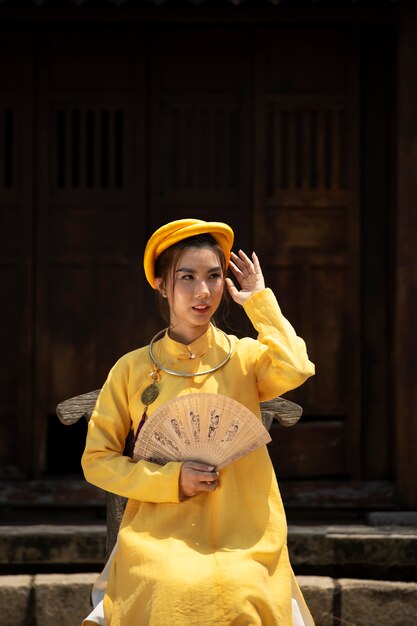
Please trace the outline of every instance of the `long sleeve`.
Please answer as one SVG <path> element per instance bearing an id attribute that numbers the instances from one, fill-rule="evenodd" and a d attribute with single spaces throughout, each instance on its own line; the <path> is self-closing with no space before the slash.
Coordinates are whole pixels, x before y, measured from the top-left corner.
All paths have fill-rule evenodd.
<path id="1" fill-rule="evenodd" d="M 299 386 L 315 373 L 314 364 L 309 360 L 305 343 L 296 333 L 292 326 L 283 315 L 272 291 L 268 288 L 255 294 L 246 301 L 244 308 L 253 325 L 258 332 L 256 361 L 255 368 L 260 402 L 284 393 Z"/>
<path id="2" fill-rule="evenodd" d="M 101 391 L 95 408 L 89 423 L 86 445 L 82 460 L 82 465 L 86 480 L 103 489 L 122 496 L 148 502 L 179 502 L 179 475 L 182 463 L 172 462 L 162 466 L 146 461 L 134 462 L 123 454 L 126 437 L 131 427 L 128 392 L 129 374 L 129 358 L 123 357 L 112 369 Z"/>

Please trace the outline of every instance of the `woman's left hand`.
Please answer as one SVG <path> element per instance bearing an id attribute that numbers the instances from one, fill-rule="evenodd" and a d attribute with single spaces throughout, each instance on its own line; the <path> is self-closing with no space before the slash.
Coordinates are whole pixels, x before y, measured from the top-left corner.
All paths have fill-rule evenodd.
<path id="1" fill-rule="evenodd" d="M 230 268 L 242 289 L 238 290 L 234 283 L 230 278 L 226 278 L 226 284 L 230 294 L 234 301 L 241 305 L 255 293 L 265 289 L 265 282 L 257 255 L 253 251 L 251 260 L 242 250 L 239 250 L 239 254 L 231 253 Z"/>

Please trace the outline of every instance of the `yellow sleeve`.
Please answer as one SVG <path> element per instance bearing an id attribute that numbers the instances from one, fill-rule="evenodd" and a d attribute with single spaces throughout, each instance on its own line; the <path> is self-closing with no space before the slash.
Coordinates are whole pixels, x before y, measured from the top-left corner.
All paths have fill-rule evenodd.
<path id="1" fill-rule="evenodd" d="M 314 364 L 309 360 L 305 343 L 302 338 L 298 337 L 294 329 L 282 313 L 273 292 L 268 288 L 251 296 L 243 306 L 258 334 L 256 361 L 255 369 L 260 401 L 271 399 L 299 386 L 315 373 Z"/>
<path id="2" fill-rule="evenodd" d="M 179 502 L 179 474 L 182 465 L 178 462 L 170 462 L 163 466 L 145 461 L 134 462 L 131 458 L 123 455 L 126 437 L 131 427 L 131 421 L 128 404 L 129 363 L 123 357 L 112 369 L 101 391 L 89 423 L 85 450 L 81 461 L 86 480 L 107 491 L 132 499 L 150 502 Z"/>

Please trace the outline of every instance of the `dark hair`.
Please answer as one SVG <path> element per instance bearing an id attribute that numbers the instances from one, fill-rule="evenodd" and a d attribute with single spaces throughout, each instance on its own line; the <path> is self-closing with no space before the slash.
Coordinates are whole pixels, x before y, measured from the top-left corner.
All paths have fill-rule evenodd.
<path id="1" fill-rule="evenodd" d="M 186 238 L 174 244 L 161 253 L 155 263 L 155 278 L 161 279 L 161 285 L 166 289 L 169 282 L 173 289 L 177 264 L 183 252 L 186 248 L 193 247 L 199 248 L 208 247 L 212 248 L 218 257 L 223 273 L 224 278 L 226 276 L 227 266 L 225 255 L 221 247 L 214 237 L 208 233 L 204 233 Z M 158 304 L 160 311 L 164 318 L 169 321 L 169 307 L 165 298 L 163 299 L 158 289 L 157 294 Z M 227 301 L 228 292 L 226 288 L 223 293 L 222 303 Z"/>

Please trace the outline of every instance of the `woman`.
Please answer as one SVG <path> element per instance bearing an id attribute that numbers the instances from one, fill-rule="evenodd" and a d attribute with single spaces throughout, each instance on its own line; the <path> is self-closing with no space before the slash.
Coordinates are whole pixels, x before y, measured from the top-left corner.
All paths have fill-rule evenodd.
<path id="1" fill-rule="evenodd" d="M 144 255 L 145 278 L 169 305 L 170 327 L 154 337 L 150 345 L 125 355 L 114 366 L 101 392 L 91 419 L 82 463 L 86 479 L 101 488 L 129 498 L 121 526 L 104 599 L 105 625 L 110 626 L 312 626 L 313 621 L 298 588 L 288 559 L 285 515 L 272 465 L 265 445 L 218 472 L 212 466 L 194 462 L 169 462 L 163 466 L 142 460 L 136 463 L 122 454 L 129 429 L 138 435 L 148 416 L 167 401 L 184 394 L 203 392 L 222 394 L 238 401 L 260 418 L 259 403 L 277 396 L 300 385 L 314 373 L 314 365 L 308 360 L 305 345 L 282 314 L 273 293 L 266 288 L 257 256 L 231 252 L 234 232 L 226 224 L 187 219 L 169 223 L 156 231 L 149 240 Z M 212 324 L 211 320 L 223 299 L 225 288 L 236 303 L 242 306 L 258 332 L 257 340 L 226 335 Z M 229 266 L 239 287 L 225 274 Z"/>

